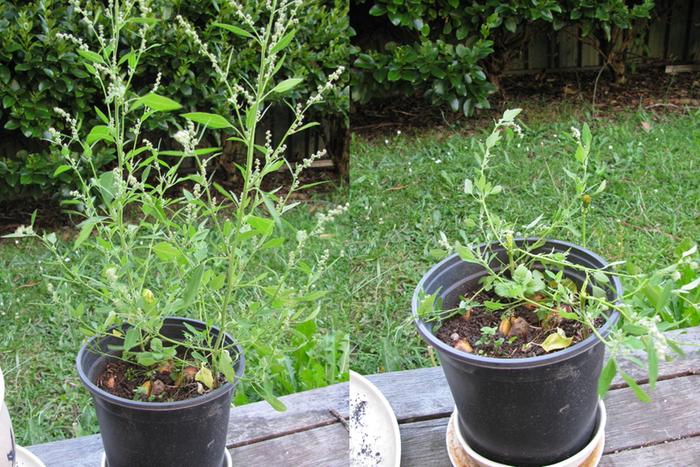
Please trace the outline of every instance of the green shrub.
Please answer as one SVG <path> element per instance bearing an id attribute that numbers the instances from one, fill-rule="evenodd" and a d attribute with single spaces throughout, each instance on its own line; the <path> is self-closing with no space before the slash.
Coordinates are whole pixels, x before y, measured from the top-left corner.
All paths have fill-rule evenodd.
<path id="1" fill-rule="evenodd" d="M 653 0 L 641 0 L 630 6 L 623 0 L 518 0 L 514 1 L 490 0 L 463 2 L 456 0 L 412 0 L 404 3 L 391 0 L 357 1 L 358 10 L 369 7 L 367 15 L 387 18 L 386 30 L 379 35 L 379 47 L 366 37 L 357 37 L 352 82 L 354 100 L 364 104 L 377 96 L 412 95 L 419 91 L 433 103 L 445 105 L 470 117 L 476 109 L 489 107 L 488 96 L 499 87 L 499 78 L 505 67 L 523 48 L 534 34 L 544 31 L 556 31 L 570 24 L 578 25 L 582 40 L 599 39 L 601 53 L 617 75 L 624 75 L 624 55 L 635 36 L 633 27 L 636 20 L 648 18 L 654 5 Z"/>
<path id="2" fill-rule="evenodd" d="M 96 84 L 84 79 L 88 73 L 70 43 L 60 38 L 59 34 L 89 35 L 68 2 L 50 0 L 0 1 L 0 177 L 0 200 L 29 196 L 45 196 L 63 186 L 65 192 L 75 184 L 68 172 L 53 178 L 59 159 L 44 141 L 46 130 L 52 126 L 63 131 L 63 123 L 52 110 L 56 106 L 62 107 L 88 126 L 98 124 L 94 109 L 98 88 Z M 132 84 L 137 91 L 143 91 L 162 72 L 162 93 L 182 103 L 184 109 L 209 108 L 217 112 L 225 108 L 225 97 L 216 82 L 210 65 L 195 52 L 174 19 L 179 13 L 191 23 L 212 50 L 225 48 L 231 43 L 237 46 L 237 52 L 231 56 L 230 68 L 242 76 L 249 76 L 258 66 L 244 38 L 229 35 L 209 24 L 214 22 L 235 23 L 232 7 L 228 3 L 209 0 L 152 0 L 153 15 L 161 20 L 154 35 L 158 46 L 150 50 L 146 62 L 141 64 Z M 340 65 L 346 63 L 348 54 L 347 3 L 342 1 L 305 0 L 294 40 L 290 47 L 281 74 L 301 77 L 305 80 L 294 92 L 296 100 L 308 96 Z M 347 121 L 348 90 L 345 83 L 315 111 L 314 118 L 339 114 Z M 145 131 L 154 142 L 169 145 L 169 136 L 179 129 L 172 116 L 164 116 L 149 121 Z M 139 45 L 135 29 L 125 31 L 122 54 Z M 247 2 L 248 11 L 255 19 L 263 14 L 263 5 L 257 2 Z M 111 160 L 110 154 L 99 154 L 104 165 Z M 91 6 L 104 9 L 102 1 L 92 1 Z"/>

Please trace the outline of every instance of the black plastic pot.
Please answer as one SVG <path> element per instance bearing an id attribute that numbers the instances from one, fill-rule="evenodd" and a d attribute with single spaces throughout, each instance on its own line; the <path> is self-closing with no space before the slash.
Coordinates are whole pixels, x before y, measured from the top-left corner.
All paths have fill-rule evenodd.
<path id="1" fill-rule="evenodd" d="M 92 339 L 82 347 L 77 357 L 77 369 L 82 382 L 92 394 L 109 467 L 164 467 L 179 466 L 222 467 L 225 463 L 226 436 L 233 390 L 244 369 L 244 354 L 239 346 L 234 347 L 238 353 L 235 365 L 236 380 L 227 383 L 207 394 L 191 399 L 172 402 L 142 402 L 117 397 L 97 387 L 94 382 L 107 363 L 113 359 L 103 354 L 115 355 L 118 351 L 110 351 L 108 346 L 120 344 L 122 339 L 110 336 Z M 196 320 L 177 318 L 165 318 L 161 332 L 164 336 L 178 340 L 182 339 L 185 331 L 184 322 L 200 330 L 207 328 L 204 323 Z M 226 334 L 225 344 L 234 345 L 233 339 Z M 214 336 L 218 335 L 218 329 L 212 327 L 211 331 Z"/>
<path id="2" fill-rule="evenodd" d="M 463 295 L 478 288 L 478 281 L 486 272 L 479 265 L 468 263 L 453 255 L 434 266 L 420 281 L 413 296 L 412 307 L 417 327 L 423 339 L 437 350 L 443 370 L 459 413 L 459 428 L 467 443 L 484 456 L 496 462 L 521 466 L 553 464 L 569 457 L 584 447 L 594 434 L 597 400 L 597 382 L 603 365 L 604 344 L 594 335 L 566 349 L 537 357 L 508 359 L 487 357 L 461 352 L 437 339 L 432 332 L 432 325 L 419 319 L 417 313 L 421 291 L 429 294 L 438 293 L 444 309 L 455 308 Z M 568 262 L 594 268 L 602 268 L 608 264 L 604 259 L 592 252 L 576 245 L 560 241 L 548 240 L 533 252 L 568 252 Z M 499 244 L 481 245 L 495 254 L 491 267 L 501 267 L 507 260 L 504 249 Z M 609 300 L 614 301 L 622 296 L 622 285 L 617 277 L 610 277 L 611 285 L 605 288 Z M 599 331 L 605 337 L 619 319 L 619 313 L 613 312 Z M 567 276 L 581 285 L 584 276 L 574 270 L 564 270 Z M 537 239 L 516 239 L 520 245 L 533 244 Z"/>

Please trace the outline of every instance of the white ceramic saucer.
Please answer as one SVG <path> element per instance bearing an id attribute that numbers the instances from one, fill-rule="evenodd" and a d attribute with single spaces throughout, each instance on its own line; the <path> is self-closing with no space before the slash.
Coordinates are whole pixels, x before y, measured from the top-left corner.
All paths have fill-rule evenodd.
<path id="1" fill-rule="evenodd" d="M 45 464 L 36 456 L 28 450 L 20 446 L 16 445 L 15 447 L 16 463 L 16 467 L 45 467 Z"/>
<path id="2" fill-rule="evenodd" d="M 379 389 L 368 380 L 356 372 L 350 371 L 350 416 L 349 420 L 350 430 L 350 467 L 399 467 L 401 458 L 401 442 L 398 424 L 394 413 L 389 403 Z"/>

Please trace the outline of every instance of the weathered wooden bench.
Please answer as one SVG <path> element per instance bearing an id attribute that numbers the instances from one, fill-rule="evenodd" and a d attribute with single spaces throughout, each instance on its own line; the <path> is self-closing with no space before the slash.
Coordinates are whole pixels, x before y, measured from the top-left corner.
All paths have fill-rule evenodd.
<path id="1" fill-rule="evenodd" d="M 700 466 L 700 327 L 681 332 L 672 332 L 673 336 L 686 343 L 686 356 L 669 363 L 661 363 L 657 386 L 651 403 L 641 403 L 621 380 L 616 380 L 606 399 L 608 418 L 605 449 L 601 466 Z M 347 425 L 348 407 L 348 383 L 283 397 L 288 408 L 287 412 L 276 412 L 263 402 L 232 409 L 228 432 L 228 444 L 235 466 L 349 466 Z M 446 425 L 454 405 L 440 367 L 372 375 L 368 378 L 387 396 L 399 420 L 402 439 L 402 466 L 450 466 L 445 444 Z M 90 436 L 29 447 L 50 467 L 93 467 L 99 465 L 102 448 L 99 436 Z M 646 384 L 644 373 L 631 365 L 623 368 L 641 384 Z"/>

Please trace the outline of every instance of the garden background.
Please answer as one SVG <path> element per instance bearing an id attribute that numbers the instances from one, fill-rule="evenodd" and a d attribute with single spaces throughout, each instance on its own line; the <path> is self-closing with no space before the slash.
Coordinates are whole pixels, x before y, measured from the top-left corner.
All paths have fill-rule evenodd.
<path id="1" fill-rule="evenodd" d="M 699 59 L 700 9 L 693 0 L 624 2 L 613 0 L 434 2 L 307 0 L 282 73 L 305 78 L 292 98 L 304 100 L 340 65 L 351 66 L 337 90 L 314 114 L 323 125 L 292 142 L 286 156 L 294 162 L 325 146 L 331 162 L 313 168 L 307 183 L 323 182 L 299 197 L 302 206 L 288 218 L 287 237 L 299 230 L 311 230 L 317 214 L 350 199 L 350 210 L 311 242 L 318 253 L 328 248 L 332 267 L 325 279 L 326 294 L 315 322 L 299 330 L 307 346 L 279 364 L 274 393 L 283 394 L 334 383 L 347 377 L 348 360 L 362 374 L 432 365 L 436 361 L 408 323 L 410 296 L 420 276 L 445 253 L 438 246 L 440 231 L 454 238 L 469 236 L 469 208 L 461 191 L 464 174 L 474 165 L 473 153 L 493 121 L 505 108 L 524 107 L 525 138 L 507 142 L 497 166 L 500 182 L 511 195 L 499 208 L 526 223 L 564 200 L 569 182 L 564 173 L 571 127 L 588 121 L 593 129 L 596 178 L 608 180 L 608 190 L 592 202 L 591 247 L 611 260 L 624 259 L 643 269 L 661 266 L 700 238 L 700 112 L 700 78 L 693 67 Z M 89 126 L 96 124 L 97 88 L 89 83 L 83 62 L 57 34 L 86 32 L 67 2 L 50 0 L 8 1 L 0 3 L 0 233 L 9 233 L 36 214 L 37 226 L 58 232 L 61 241 L 69 245 L 76 237 L 73 219 L 62 214 L 62 203 L 76 182 L 68 172 L 56 173 L 61 159 L 45 140 L 48 127 L 64 128 L 52 108 L 60 106 Z M 15 391 L 9 396 L 19 442 L 26 445 L 96 432 L 94 413 L 74 372 L 74 358 L 83 336 L 70 317 L 58 311 L 49 278 L 54 272 L 49 253 L 29 242 L 0 239 L 0 363 Z M 181 13 L 213 48 L 234 41 L 243 51 L 234 58 L 243 77 L 254 68 L 244 40 L 207 25 L 235 20 L 225 1 L 153 1 L 154 16 L 164 19 L 155 32 L 157 46 L 141 69 L 136 88 L 144 91 L 162 70 L 162 93 L 182 104 L 185 111 L 207 108 L 218 113 L 222 97 L 210 69 L 172 19 Z M 241 155 L 222 131 L 211 135 L 207 145 L 225 147 L 216 169 L 217 180 L 234 190 L 238 183 L 233 166 Z M 149 120 L 148 137 L 168 148 L 180 126 L 173 115 Z M 665 319 L 683 326 L 700 324 L 700 311 L 672 304 Z M 267 122 L 267 129 L 286 124 L 289 117 L 282 109 Z M 106 149 L 95 154 L 107 171 L 114 156 Z M 666 73 L 666 65 L 689 65 L 683 74 Z M 561 237 L 576 240 L 576 232 L 562 232 Z"/>

